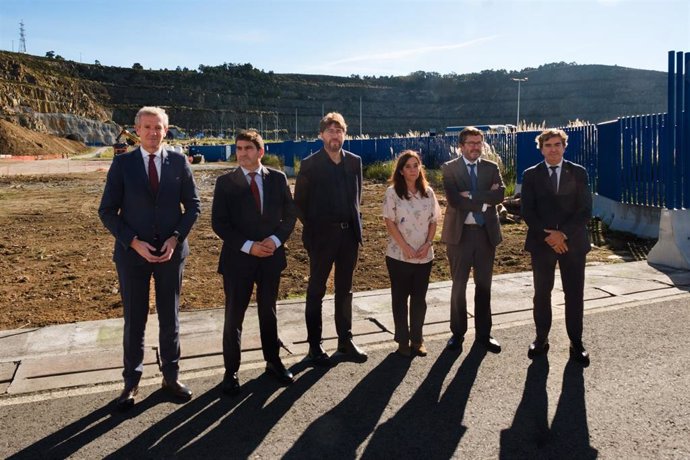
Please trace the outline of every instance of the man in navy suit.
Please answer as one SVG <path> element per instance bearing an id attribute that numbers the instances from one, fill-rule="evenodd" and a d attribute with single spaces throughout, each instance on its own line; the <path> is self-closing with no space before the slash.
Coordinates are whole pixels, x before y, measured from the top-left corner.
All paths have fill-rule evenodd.
<path id="1" fill-rule="evenodd" d="M 168 117 L 163 109 L 156 107 L 142 107 L 135 117 L 136 130 L 142 145 L 133 151 L 115 157 L 109 170 L 99 209 L 99 215 L 104 225 L 115 236 L 114 259 L 118 275 L 123 306 L 124 326 L 123 346 L 124 350 L 124 389 L 116 403 L 121 410 L 133 406 L 143 368 L 145 326 L 149 311 L 149 292 L 151 275 L 155 280 L 156 307 L 159 323 L 159 349 L 164 389 L 179 399 L 189 400 L 193 393 L 178 380 L 180 352 L 179 335 L 179 298 L 185 260 L 189 252 L 187 237 L 200 213 L 200 201 L 187 157 L 162 147 L 168 128 Z"/>
<path id="2" fill-rule="evenodd" d="M 239 132 L 236 138 L 236 155 L 240 168 L 217 178 L 212 207 L 212 226 L 214 231 L 223 241 L 218 270 L 222 274 L 225 297 L 225 319 L 223 337 L 223 353 L 225 369 L 222 391 L 233 396 L 241 391 L 237 372 L 240 365 L 242 324 L 255 284 L 262 347 L 267 372 L 284 384 L 293 383 L 293 374 L 283 366 L 279 356 L 279 341 L 277 329 L 276 306 L 281 273 L 286 267 L 285 243 L 293 231 L 296 220 L 296 211 L 285 174 L 280 171 L 263 166 L 260 161 L 264 154 L 264 143 L 259 133 L 253 130 Z"/>
<path id="3" fill-rule="evenodd" d="M 536 329 L 536 338 L 529 348 L 527 357 L 531 358 L 549 351 L 548 336 L 552 323 L 551 294 L 553 288 L 555 267 L 558 261 L 565 298 L 565 312 L 566 328 L 570 341 L 570 358 L 587 366 L 591 358 L 582 343 L 583 319 L 583 298 L 586 254 L 591 250 L 587 226 L 592 214 L 592 197 L 589 189 L 587 172 L 584 167 L 563 159 L 568 137 L 564 131 L 557 129 L 549 129 L 542 132 L 535 140 L 545 160 L 524 171 L 522 189 L 522 214 L 528 227 L 525 248 L 531 255 L 535 293 L 533 301 L 533 312 Z"/>
<path id="4" fill-rule="evenodd" d="M 309 348 L 308 357 L 316 366 L 330 366 L 329 357 L 322 346 L 322 301 L 325 294 L 327 281 L 331 271 L 335 265 L 334 284 L 335 324 L 338 337 L 338 351 L 347 355 L 359 362 L 367 361 L 367 355 L 352 341 L 352 283 L 362 237 L 362 227 L 360 209 L 362 190 L 362 158 L 343 149 L 347 126 L 342 115 L 336 111 L 325 115 L 320 122 L 319 130 L 323 145 L 322 149 L 302 160 L 295 186 L 295 202 L 298 208 L 298 216 L 303 225 L 303 244 L 309 255 L 310 269 L 305 311 Z"/>

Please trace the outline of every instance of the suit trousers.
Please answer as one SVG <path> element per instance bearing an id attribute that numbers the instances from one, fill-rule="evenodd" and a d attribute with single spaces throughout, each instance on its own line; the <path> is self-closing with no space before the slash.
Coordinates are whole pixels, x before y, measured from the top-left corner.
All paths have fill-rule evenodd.
<path id="1" fill-rule="evenodd" d="M 225 309 L 225 318 L 223 336 L 223 358 L 226 372 L 233 373 L 237 372 L 240 366 L 241 356 L 241 340 L 243 320 L 250 301 L 254 286 L 256 283 L 256 295 L 262 350 L 265 361 L 274 363 L 279 361 L 279 341 L 277 329 L 276 303 L 280 280 L 280 273 L 269 273 L 261 270 L 261 262 L 257 266 L 223 276 L 223 282 L 226 300 Z"/>
<path id="2" fill-rule="evenodd" d="M 549 247 L 545 246 L 532 251 L 531 256 L 533 271 L 533 280 L 535 292 L 533 300 L 533 313 L 536 329 L 537 340 L 545 340 L 548 336 L 552 324 L 551 295 L 554 284 L 556 262 L 558 262 L 565 299 L 565 312 L 566 328 L 569 339 L 575 344 L 581 344 L 583 327 L 583 297 L 585 274 L 586 253 L 569 251 L 564 254 L 559 255 Z"/>
<path id="3" fill-rule="evenodd" d="M 466 290 L 471 268 L 475 285 L 474 308 L 476 339 L 487 339 L 490 335 L 492 325 L 491 310 L 491 288 L 493 268 L 495 256 L 495 248 L 490 241 L 485 227 L 476 225 L 464 225 L 459 245 L 447 244 L 447 254 L 449 261 L 452 280 L 450 326 L 452 334 L 459 338 L 463 338 L 468 328 Z"/>
<path id="4" fill-rule="evenodd" d="M 332 268 L 335 266 L 334 280 L 335 294 L 334 298 L 335 310 L 335 325 L 339 340 L 344 341 L 352 338 L 352 280 L 358 257 L 359 245 L 352 226 L 344 229 L 336 224 L 325 224 L 319 226 L 313 234 L 309 249 L 310 265 L 310 275 L 307 290 L 305 316 L 308 335 L 307 339 L 310 346 L 315 347 L 320 346 L 322 339 L 322 301 L 326 291 L 326 284 Z"/>
<path id="5" fill-rule="evenodd" d="M 410 341 L 415 344 L 423 344 L 423 335 L 422 331 L 427 308 L 426 297 L 432 265 L 432 262 L 420 264 L 405 262 L 386 256 L 386 262 L 391 284 L 392 307 L 395 329 L 394 340 L 398 343 L 408 345 Z M 408 297 L 409 299 L 409 328 L 408 325 Z"/>
<path id="6" fill-rule="evenodd" d="M 143 372 L 143 366 L 145 339 L 145 329 L 149 312 L 150 279 L 154 278 L 156 308 L 159 324 L 159 347 L 162 373 L 166 381 L 174 381 L 178 379 L 180 354 L 179 329 L 179 298 L 185 260 L 175 259 L 165 263 L 145 263 L 141 265 L 133 265 L 122 263 L 116 263 L 123 305 L 124 327 L 123 341 L 124 357 L 123 377 L 126 386 L 130 387 L 138 384 Z"/>

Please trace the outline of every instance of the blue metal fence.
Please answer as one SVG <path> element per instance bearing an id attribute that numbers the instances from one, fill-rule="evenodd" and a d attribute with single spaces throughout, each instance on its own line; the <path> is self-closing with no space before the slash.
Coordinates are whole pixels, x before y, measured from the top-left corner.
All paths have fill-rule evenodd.
<path id="1" fill-rule="evenodd" d="M 669 56 L 669 113 L 633 116 L 594 125 L 564 128 L 569 137 L 565 158 L 582 165 L 588 170 L 591 191 L 621 203 L 674 209 L 690 207 L 690 99 L 690 53 L 670 51 Z M 458 136 L 442 136 L 348 140 L 343 147 L 361 156 L 364 164 L 391 160 L 404 149 L 419 150 L 426 167 L 435 168 L 454 157 Z M 524 169 L 544 160 L 534 141 L 539 131 L 528 131 L 515 133 L 485 133 L 485 139 L 495 150 L 503 162 L 507 172 L 521 184 Z M 301 159 L 321 149 L 322 141 L 267 143 L 267 151 L 282 157 L 286 166 L 294 166 L 294 158 Z"/>

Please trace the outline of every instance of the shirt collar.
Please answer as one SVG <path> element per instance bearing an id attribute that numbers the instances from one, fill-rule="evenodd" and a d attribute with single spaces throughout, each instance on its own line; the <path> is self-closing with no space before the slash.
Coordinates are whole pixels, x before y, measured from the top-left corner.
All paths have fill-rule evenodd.
<path id="1" fill-rule="evenodd" d="M 261 164 L 260 163 L 259 168 L 254 171 L 249 170 L 243 167 L 240 167 L 240 168 L 245 176 L 252 172 L 256 172 L 258 175 L 262 175 L 265 173 L 265 169 L 263 165 Z"/>
<path id="2" fill-rule="evenodd" d="M 162 158 L 163 150 L 162 146 L 161 146 L 154 152 L 149 152 L 142 147 L 140 147 L 141 152 L 144 159 L 148 159 L 148 156 L 152 154 L 156 156 L 156 157 L 161 156 Z"/>
<path id="3" fill-rule="evenodd" d="M 560 159 L 562 160 L 556 165 L 551 165 L 544 161 L 546 167 L 549 169 L 554 166 L 558 168 L 562 168 L 564 159 Z"/>
<path id="4" fill-rule="evenodd" d="M 462 157 L 463 161 L 465 162 L 466 166 L 475 165 L 477 165 L 481 160 L 481 158 L 478 158 L 474 163 L 470 162 L 463 156 Z"/>

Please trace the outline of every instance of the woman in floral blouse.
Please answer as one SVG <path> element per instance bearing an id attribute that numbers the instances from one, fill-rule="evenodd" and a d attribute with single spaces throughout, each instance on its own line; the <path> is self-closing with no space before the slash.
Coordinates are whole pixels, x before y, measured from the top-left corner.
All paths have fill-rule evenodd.
<path id="1" fill-rule="evenodd" d="M 419 154 L 411 150 L 405 150 L 399 155 L 395 169 L 390 179 L 391 186 L 386 190 L 383 206 L 383 215 L 389 236 L 386 257 L 386 263 L 391 283 L 392 305 L 395 328 L 395 340 L 399 345 L 397 352 L 407 357 L 411 355 L 426 356 L 427 351 L 423 343 L 422 330 L 427 307 L 425 299 L 434 255 L 433 242 L 440 213 L 440 207 L 433 191 L 427 183 Z M 409 324 L 408 328 L 408 296 L 409 300 Z"/>

